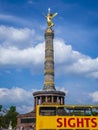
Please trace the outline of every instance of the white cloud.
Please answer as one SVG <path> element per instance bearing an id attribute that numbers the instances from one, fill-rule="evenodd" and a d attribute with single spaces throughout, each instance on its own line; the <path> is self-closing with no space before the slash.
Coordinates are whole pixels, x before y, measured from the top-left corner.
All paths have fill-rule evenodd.
<path id="1" fill-rule="evenodd" d="M 11 24 L 15 23 L 13 24 L 18 23 L 20 25 L 26 25 L 24 26 L 28 25 L 32 25 L 32 22 L 28 21 L 25 19 L 23 19 L 19 17 L 12 15 L 4 14 L 0 14 L 0 20 L 2 21 L 6 21 L 8 23 L 13 23 Z"/>
<path id="2" fill-rule="evenodd" d="M 56 86 L 56 88 L 57 92 L 58 90 L 64 92 L 66 93 L 64 94 L 68 94 L 68 89 L 67 91 L 65 87 L 60 87 Z"/>
<path id="3" fill-rule="evenodd" d="M 29 2 L 27 3 L 32 5 L 33 3 L 33 5 L 37 3 L 31 0 L 26 1 Z"/>
<path id="4" fill-rule="evenodd" d="M 86 58 L 81 57 L 75 62 L 71 64 L 73 65 L 68 67 L 68 68 L 70 71 L 75 73 L 75 72 L 79 74 L 84 74 L 93 76 L 94 71 L 95 72 L 98 72 L 97 65 L 98 67 L 98 58 L 94 59 L 92 59 L 89 57 L 84 57 Z M 98 73 L 96 73 L 96 79 L 98 75 L 97 76 Z"/>
<path id="5" fill-rule="evenodd" d="M 89 94 L 89 95 L 92 99 L 93 102 L 98 102 L 98 91 L 96 91 L 94 92 Z"/>
<path id="6" fill-rule="evenodd" d="M 6 88 L 0 88 L 0 94 L 1 92 L 0 97 L 0 103 L 3 104 L 7 104 L 7 103 L 11 104 L 15 104 L 19 105 L 20 104 L 24 104 L 25 105 L 26 104 L 31 105 L 32 99 L 33 99 L 32 92 L 33 91 L 28 91 L 23 89 L 23 88 L 14 87 L 10 89 Z"/>
<path id="7" fill-rule="evenodd" d="M 33 110 L 33 97 L 32 93 L 36 90 L 26 90 L 22 88 L 16 87 L 14 87 L 10 89 L 6 88 L 0 88 L 0 105 L 1 103 L 4 107 L 7 106 L 15 105 L 17 107 L 17 111 L 20 112 L 25 113 L 23 112 L 28 112 L 32 110 Z"/>
<path id="8" fill-rule="evenodd" d="M 28 47 L 33 45 L 33 42 L 35 38 L 35 33 L 34 29 L 24 28 L 17 29 L 17 28 L 12 27 L 0 26 L 0 44 L 6 47 L 13 46 L 20 48 L 23 48 Z"/>
<path id="9" fill-rule="evenodd" d="M 0 50 L 0 65 L 1 67 L 5 66 L 22 67 L 31 67 L 32 65 L 32 69 L 40 68 L 44 61 L 44 43 L 39 43 L 34 46 L 32 44 L 32 40 L 34 36 L 35 38 L 35 30 L 26 28 L 21 29 L 17 29 L 13 27 L 10 27 L 0 26 L 0 43 L 1 41 Z M 71 45 L 66 45 L 63 39 L 55 39 L 54 42 L 54 50 L 55 56 L 56 72 L 59 74 L 72 74 L 72 73 L 76 75 L 83 75 L 88 77 L 92 77 L 98 79 L 98 58 L 92 59 L 92 58 L 77 51 L 75 51 L 73 50 Z"/>
<path id="10" fill-rule="evenodd" d="M 7 47 L 9 48 L 4 47 L 0 47 L 0 65 L 8 65 L 6 66 L 10 65 L 13 66 L 11 65 L 16 66 L 20 66 L 24 67 L 31 66 L 39 64 L 40 65 L 44 59 L 43 60 L 44 56 L 44 53 L 43 48 L 44 44 L 40 44 L 35 47 L 28 48 L 26 49 L 22 49 L 22 50 L 15 47 Z"/>
<path id="11" fill-rule="evenodd" d="M 25 105 L 21 105 L 21 103 L 19 107 L 18 105 L 16 109 L 17 111 L 17 112 L 21 113 L 19 114 L 23 113 L 21 114 L 31 112 L 33 109 L 32 105 L 33 107 L 33 101 L 31 106 Z"/>
<path id="12" fill-rule="evenodd" d="M 89 73 L 88 76 L 90 76 L 96 79 L 98 79 L 98 71 L 94 71 L 96 72 Z"/>
<path id="13" fill-rule="evenodd" d="M 59 73 L 64 74 L 73 73 L 77 75 L 79 74 L 82 75 L 89 77 L 88 76 L 95 78 L 97 78 L 98 80 L 98 58 L 94 59 L 92 59 L 92 58 L 81 53 L 77 51 L 75 51 L 73 50 L 71 45 L 66 45 L 63 40 L 56 40 L 54 45 L 55 51 L 55 61 L 57 65 L 57 68 L 56 69 Z"/>
<path id="14" fill-rule="evenodd" d="M 54 41 L 54 46 L 55 52 L 54 50 L 55 55 L 55 59 L 57 63 L 61 63 L 61 64 L 65 62 L 67 64 L 76 62 L 81 58 L 86 58 L 88 57 L 84 55 L 77 51 L 75 51 L 73 50 L 71 45 L 65 45 L 67 44 L 63 41 L 65 40 L 59 39 L 57 40 Z"/>

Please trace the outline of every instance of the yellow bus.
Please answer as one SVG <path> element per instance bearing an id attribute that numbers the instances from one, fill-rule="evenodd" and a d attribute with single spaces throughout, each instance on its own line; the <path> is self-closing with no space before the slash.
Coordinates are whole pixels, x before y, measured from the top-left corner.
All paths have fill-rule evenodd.
<path id="1" fill-rule="evenodd" d="M 36 130 L 98 130 L 98 106 L 76 105 L 37 105 L 36 110 Z"/>

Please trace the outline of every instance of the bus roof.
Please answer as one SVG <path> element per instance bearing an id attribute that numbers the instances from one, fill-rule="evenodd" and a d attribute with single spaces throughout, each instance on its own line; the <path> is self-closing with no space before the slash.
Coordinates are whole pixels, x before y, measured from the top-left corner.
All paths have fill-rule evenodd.
<path id="1" fill-rule="evenodd" d="M 71 108 L 76 109 L 81 109 L 79 108 L 83 109 L 90 108 L 94 108 L 98 109 L 98 105 L 90 105 L 78 104 L 80 105 L 74 104 L 68 104 L 64 105 L 52 104 L 45 104 L 43 105 L 38 105 L 36 106 L 43 107 L 64 107 L 69 108 L 73 109 Z"/>

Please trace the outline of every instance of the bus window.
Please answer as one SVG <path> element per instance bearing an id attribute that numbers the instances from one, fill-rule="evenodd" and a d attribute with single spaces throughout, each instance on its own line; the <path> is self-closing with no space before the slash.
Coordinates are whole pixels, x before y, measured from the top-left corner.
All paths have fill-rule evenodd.
<path id="1" fill-rule="evenodd" d="M 94 116 L 98 116 L 98 108 L 95 107 L 95 109 L 93 106 L 92 111 L 92 115 Z"/>
<path id="2" fill-rule="evenodd" d="M 55 116 L 56 114 L 56 107 L 40 107 L 39 111 L 39 115 L 46 116 Z"/>
<path id="3" fill-rule="evenodd" d="M 73 109 L 68 108 L 64 107 L 58 107 L 57 110 L 57 115 L 62 116 L 67 116 L 70 115 L 68 116 L 73 115 Z"/>
<path id="4" fill-rule="evenodd" d="M 71 115 L 78 116 L 91 116 L 92 114 L 92 109 L 89 107 L 79 107 L 73 106 L 75 107 L 71 106 L 73 107 L 58 107 L 57 110 L 57 115 L 62 116 L 73 116 Z"/>
<path id="5" fill-rule="evenodd" d="M 91 108 L 89 107 L 75 107 L 74 110 L 73 114 L 77 116 L 88 116 L 92 115 Z"/>
<path id="6" fill-rule="evenodd" d="M 58 107 L 57 110 L 57 115 L 62 116 L 66 115 L 66 111 L 65 111 L 64 107 Z"/>

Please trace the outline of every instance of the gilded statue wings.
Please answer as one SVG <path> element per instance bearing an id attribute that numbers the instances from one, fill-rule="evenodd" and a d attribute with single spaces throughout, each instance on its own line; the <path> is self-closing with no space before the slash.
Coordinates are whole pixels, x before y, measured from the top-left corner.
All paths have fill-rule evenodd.
<path id="1" fill-rule="evenodd" d="M 49 16 L 51 19 L 55 17 L 58 13 L 53 13 L 55 14 L 50 14 Z"/>

